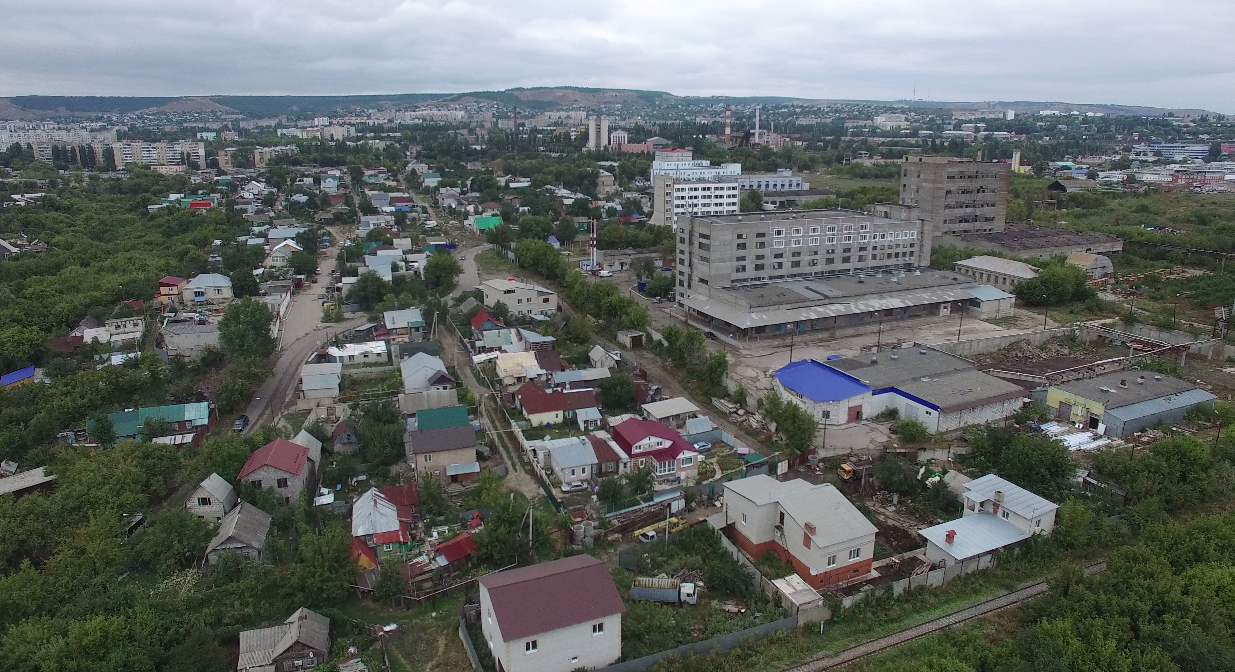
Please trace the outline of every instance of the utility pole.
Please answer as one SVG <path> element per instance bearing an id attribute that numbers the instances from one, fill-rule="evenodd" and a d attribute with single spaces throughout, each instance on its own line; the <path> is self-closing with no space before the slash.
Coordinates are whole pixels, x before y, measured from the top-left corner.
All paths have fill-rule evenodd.
<path id="1" fill-rule="evenodd" d="M 960 320 L 958 328 L 958 334 L 957 338 L 958 344 L 961 340 L 963 325 L 963 320 L 965 312 L 964 306 L 962 306 L 960 312 Z"/>
<path id="2" fill-rule="evenodd" d="M 794 360 L 793 361 L 794 340 L 796 332 L 796 328 L 791 331 L 791 339 L 789 355 L 789 363 L 792 364 Z"/>
<path id="3" fill-rule="evenodd" d="M 875 348 L 876 353 L 881 352 L 881 339 L 883 318 L 881 314 L 878 326 L 877 339 L 876 350 Z"/>

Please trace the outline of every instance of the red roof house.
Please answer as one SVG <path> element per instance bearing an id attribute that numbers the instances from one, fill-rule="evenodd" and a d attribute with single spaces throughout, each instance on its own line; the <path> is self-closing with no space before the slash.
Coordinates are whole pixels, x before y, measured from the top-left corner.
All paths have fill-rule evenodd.
<path id="1" fill-rule="evenodd" d="M 672 476 L 684 479 L 692 477 L 697 473 L 697 451 L 673 428 L 654 421 L 631 418 L 611 428 L 615 443 L 629 456 L 633 466 L 637 468 L 651 468 L 660 476 Z"/>
<path id="2" fill-rule="evenodd" d="M 238 476 L 239 480 L 258 488 L 271 489 L 284 496 L 285 502 L 298 498 L 316 464 L 309 457 L 309 448 L 283 439 L 277 439 L 252 452 Z"/>
<path id="3" fill-rule="evenodd" d="M 351 556 L 356 562 L 358 566 L 361 570 L 370 570 L 375 569 L 378 565 L 378 559 L 374 550 L 357 537 L 353 537 L 351 544 Z"/>
<path id="4" fill-rule="evenodd" d="M 629 459 L 612 446 L 609 441 L 601 436 L 591 434 L 587 437 L 593 449 L 597 462 L 597 469 L 601 475 L 619 473 L 623 462 Z"/>
<path id="5" fill-rule="evenodd" d="M 557 424 L 572 416 L 574 411 L 585 408 L 594 408 L 598 406 L 593 389 L 570 391 L 547 392 L 532 382 L 526 382 L 514 394 L 515 400 L 533 425 Z"/>
<path id="6" fill-rule="evenodd" d="M 475 314 L 470 321 L 473 331 L 483 331 L 494 330 L 504 328 L 503 323 L 491 317 L 487 312 L 482 309 Z"/>
<path id="7" fill-rule="evenodd" d="M 456 569 L 466 564 L 468 558 L 479 550 L 472 535 L 464 533 L 438 546 L 437 550 L 438 554 L 436 562 L 441 566 Z"/>

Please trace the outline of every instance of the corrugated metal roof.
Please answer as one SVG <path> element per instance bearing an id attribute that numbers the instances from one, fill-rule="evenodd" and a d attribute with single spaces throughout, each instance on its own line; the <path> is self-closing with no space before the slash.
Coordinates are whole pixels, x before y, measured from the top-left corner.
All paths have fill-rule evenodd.
<path id="1" fill-rule="evenodd" d="M 953 557 L 958 562 L 999 549 L 1026 539 L 1032 535 L 1021 530 L 1011 523 L 991 514 L 979 513 L 920 530 L 921 535 Z M 946 543 L 946 535 L 949 530 L 957 532 L 952 543 Z"/>
<path id="2" fill-rule="evenodd" d="M 1025 518 L 1031 519 L 1058 508 L 1056 504 L 1009 481 L 994 474 L 990 474 L 973 480 L 964 486 L 967 496 L 980 502 L 992 500 L 996 491 L 1003 492 L 1003 499 L 1001 506 Z"/>
<path id="3" fill-rule="evenodd" d="M 988 285 L 976 285 L 965 289 L 976 299 L 983 301 L 1001 300 L 1003 299 L 1014 298 L 1014 295 L 1008 293 L 995 287 Z"/>
<path id="4" fill-rule="evenodd" d="M 642 409 L 649 415 L 654 418 L 663 418 L 700 411 L 694 404 L 684 397 L 675 397 L 642 405 Z"/>
<path id="5" fill-rule="evenodd" d="M 1038 274 L 1037 269 L 1030 265 L 1022 262 L 987 255 L 983 255 L 956 262 L 957 266 L 977 269 L 1026 279 L 1035 278 Z"/>
<path id="6" fill-rule="evenodd" d="M 1158 398 L 1107 410 L 1107 414 L 1125 422 L 1135 419 L 1173 410 L 1184 409 L 1201 404 L 1212 402 L 1218 398 L 1213 394 L 1201 389 L 1194 389 Z"/>

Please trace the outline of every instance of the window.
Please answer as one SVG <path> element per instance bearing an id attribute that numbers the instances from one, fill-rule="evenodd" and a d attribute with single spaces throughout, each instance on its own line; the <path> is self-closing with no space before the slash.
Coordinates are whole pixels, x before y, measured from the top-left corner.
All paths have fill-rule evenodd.
<path id="1" fill-rule="evenodd" d="M 834 225 L 829 225 L 826 230 L 827 233 L 836 233 L 837 229 L 838 228 Z"/>
<path id="2" fill-rule="evenodd" d="M 784 262 L 782 261 L 778 261 L 773 263 L 773 270 L 780 270 L 784 268 Z"/>
<path id="3" fill-rule="evenodd" d="M 808 240 L 808 245 L 815 246 L 820 245 L 820 238 L 816 236 L 817 237 L 810 237 Z"/>
<path id="4" fill-rule="evenodd" d="M 1010 515 L 1009 513 L 1006 509 L 1001 512 L 1001 517 L 1005 520 L 1010 520 Z"/>
<path id="5" fill-rule="evenodd" d="M 593 635 L 599 635 L 604 633 L 604 622 L 599 622 L 592 625 L 592 631 Z"/>
<path id="6" fill-rule="evenodd" d="M 211 506 L 212 502 L 210 497 L 197 497 L 197 505 L 204 507 Z"/>
<path id="7" fill-rule="evenodd" d="M 741 522 L 744 524 L 748 523 L 747 522 L 747 518 L 746 513 L 742 513 L 741 516 Z"/>
<path id="8" fill-rule="evenodd" d="M 858 559 L 861 557 L 861 547 L 849 550 L 849 559 L 850 561 Z"/>
<path id="9" fill-rule="evenodd" d="M 795 236 L 799 236 L 803 234 L 803 229 L 800 227 L 795 227 L 791 229 L 791 235 Z"/>
<path id="10" fill-rule="evenodd" d="M 250 482 L 253 487 L 256 488 L 260 489 L 262 486 L 262 481 L 260 480 L 253 480 Z"/>
<path id="11" fill-rule="evenodd" d="M 288 478 L 278 478 L 276 482 L 277 488 L 288 488 Z"/>
<path id="12" fill-rule="evenodd" d="M 739 233 L 735 235 L 738 240 L 743 240 L 747 237 L 745 233 Z"/>
<path id="13" fill-rule="evenodd" d="M 1034 527 L 1036 528 L 1040 528 L 1041 526 L 1041 519 L 1036 519 L 1034 522 Z"/>
<path id="14" fill-rule="evenodd" d="M 853 230 L 853 225 L 851 224 L 844 224 L 842 227 L 842 231 L 845 232 L 852 232 Z"/>
<path id="15" fill-rule="evenodd" d="M 836 555 L 830 555 L 827 559 L 827 566 L 832 567 L 836 565 L 837 560 Z"/>
<path id="16" fill-rule="evenodd" d="M 575 476 L 576 474 L 576 470 L 577 469 L 573 468 L 571 470 L 571 476 Z"/>
<path id="17" fill-rule="evenodd" d="M 836 236 L 827 236 L 825 239 L 826 244 L 835 244 L 836 242 Z"/>
<path id="18" fill-rule="evenodd" d="M 425 454 L 423 457 L 423 462 L 426 463 L 430 463 L 432 460 L 432 454 Z"/>
<path id="19" fill-rule="evenodd" d="M 763 271 L 765 268 L 765 264 L 754 264 L 754 270 L 757 271 Z"/>
<path id="20" fill-rule="evenodd" d="M 786 231 L 782 228 L 777 228 L 772 231 L 773 237 L 784 237 Z"/>
<path id="21" fill-rule="evenodd" d="M 736 249 L 741 250 L 746 250 L 747 248 L 747 244 L 745 243 L 739 243 L 736 245 Z"/>
<path id="22" fill-rule="evenodd" d="M 817 259 L 810 259 L 808 265 L 808 266 L 813 267 L 818 267 L 819 265 L 819 259 L 815 258 Z"/>
<path id="23" fill-rule="evenodd" d="M 860 224 L 859 229 L 861 231 L 869 231 L 870 227 L 871 226 L 867 223 L 862 223 L 864 224 Z"/>
<path id="24" fill-rule="evenodd" d="M 784 248 L 785 246 L 785 241 L 783 240 L 774 240 L 773 243 L 773 247 L 776 248 Z"/>
<path id="25" fill-rule="evenodd" d="M 767 234 L 765 233 L 767 232 L 757 232 L 755 235 L 756 238 L 765 238 Z"/>
<path id="26" fill-rule="evenodd" d="M 742 255 L 735 257 L 735 261 L 742 262 L 742 261 L 746 261 L 747 259 L 746 255 Z"/>
<path id="27" fill-rule="evenodd" d="M 859 234 L 859 242 L 866 242 L 869 240 L 870 234 Z"/>
<path id="28" fill-rule="evenodd" d="M 742 264 L 744 265 L 739 265 L 735 267 L 735 272 L 737 273 L 741 273 L 746 272 L 746 265 Z"/>
<path id="29" fill-rule="evenodd" d="M 844 235 L 842 238 L 842 243 L 852 243 L 853 241 L 853 236 L 854 235 L 850 234 L 848 235 Z"/>
<path id="30" fill-rule="evenodd" d="M 546 297 L 542 299 L 542 303 L 544 303 L 546 304 L 550 302 L 550 298 L 548 297 Z"/>
<path id="31" fill-rule="evenodd" d="M 810 226 L 809 229 L 809 233 L 812 235 L 819 234 L 820 232 L 820 227 L 818 226 Z"/>
<path id="32" fill-rule="evenodd" d="M 801 261 L 791 261 L 790 266 L 792 268 L 800 268 L 801 266 Z"/>
<path id="33" fill-rule="evenodd" d="M 795 238 L 791 240 L 791 247 L 799 247 L 803 245 L 803 238 Z"/>
<path id="34" fill-rule="evenodd" d="M 530 640 L 525 643 L 525 654 L 529 654 L 538 651 L 537 640 Z"/>
<path id="35" fill-rule="evenodd" d="M 765 249 L 766 247 L 766 242 L 756 242 L 756 249 Z"/>

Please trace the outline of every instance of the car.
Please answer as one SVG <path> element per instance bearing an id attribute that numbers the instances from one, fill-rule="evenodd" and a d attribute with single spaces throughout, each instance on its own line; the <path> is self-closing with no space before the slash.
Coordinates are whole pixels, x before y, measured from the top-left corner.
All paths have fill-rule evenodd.
<path id="1" fill-rule="evenodd" d="M 588 489 L 586 482 L 574 482 L 572 483 L 563 483 L 560 488 L 563 493 L 569 493 Z"/>
<path id="2" fill-rule="evenodd" d="M 704 334 L 705 337 L 710 340 L 717 340 L 717 338 L 716 334 L 712 331 L 705 331 Z"/>
<path id="3" fill-rule="evenodd" d="M 248 415 L 241 415 L 233 422 L 233 431 L 240 432 L 246 429 L 250 422 Z"/>
<path id="4" fill-rule="evenodd" d="M 693 448 L 700 453 L 704 453 L 709 452 L 712 448 L 712 444 L 709 442 L 704 442 L 700 441 L 693 444 Z"/>
<path id="5" fill-rule="evenodd" d="M 318 299 L 321 300 L 327 299 L 326 298 L 326 294 L 324 293 L 319 293 L 318 295 Z"/>
<path id="6" fill-rule="evenodd" d="M 640 542 L 644 543 L 648 543 L 655 542 L 658 537 L 656 530 L 650 530 L 639 535 Z"/>
<path id="7" fill-rule="evenodd" d="M 605 278 L 614 276 L 612 272 L 607 270 L 602 270 L 597 273 L 597 277 L 603 277 Z"/>

